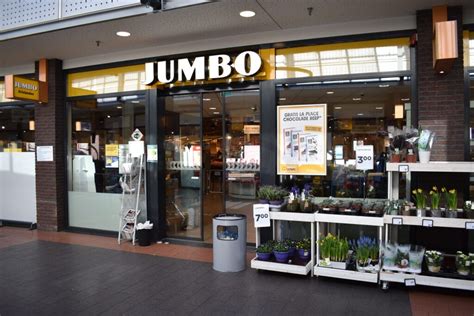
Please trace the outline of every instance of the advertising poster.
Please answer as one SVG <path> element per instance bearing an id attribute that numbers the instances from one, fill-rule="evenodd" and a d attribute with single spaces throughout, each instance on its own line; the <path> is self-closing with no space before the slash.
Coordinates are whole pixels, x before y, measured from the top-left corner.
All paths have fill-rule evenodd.
<path id="1" fill-rule="evenodd" d="M 313 104 L 311 105 L 300 105 L 278 106 L 277 111 L 277 129 L 278 133 L 277 137 L 278 141 L 277 150 L 277 173 L 280 175 L 326 175 L 326 104 Z"/>
<path id="2" fill-rule="evenodd" d="M 119 145 L 117 144 L 106 144 L 105 146 L 106 160 L 106 168 L 118 168 L 119 166 Z"/>

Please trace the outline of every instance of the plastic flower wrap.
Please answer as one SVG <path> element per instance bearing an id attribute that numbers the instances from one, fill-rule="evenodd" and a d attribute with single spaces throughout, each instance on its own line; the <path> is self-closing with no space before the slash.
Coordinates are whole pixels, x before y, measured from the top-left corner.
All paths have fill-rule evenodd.
<path id="1" fill-rule="evenodd" d="M 394 127 L 394 131 L 387 133 L 390 141 L 390 152 L 402 151 L 408 148 L 413 148 L 414 140 L 417 139 L 418 133 L 418 129 L 405 128 L 402 130 Z"/>

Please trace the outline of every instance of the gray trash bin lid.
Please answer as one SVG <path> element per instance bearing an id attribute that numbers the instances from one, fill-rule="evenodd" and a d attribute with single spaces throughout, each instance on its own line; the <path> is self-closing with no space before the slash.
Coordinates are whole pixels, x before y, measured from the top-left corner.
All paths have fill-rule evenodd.
<path id="1" fill-rule="evenodd" d="M 246 215 L 241 214 L 237 214 L 221 213 L 222 214 L 218 214 L 213 217 L 214 220 L 230 221 L 235 220 L 244 220 L 246 219 Z"/>

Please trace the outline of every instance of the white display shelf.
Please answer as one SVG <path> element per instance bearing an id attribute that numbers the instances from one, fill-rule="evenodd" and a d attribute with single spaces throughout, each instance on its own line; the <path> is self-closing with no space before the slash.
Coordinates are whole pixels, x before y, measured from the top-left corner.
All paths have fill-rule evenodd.
<path id="1" fill-rule="evenodd" d="M 397 226 L 400 218 L 402 221 L 402 225 L 419 226 L 423 226 L 432 225 L 432 227 L 459 228 L 464 230 L 467 226 L 470 228 L 472 224 L 474 230 L 474 219 L 456 218 L 427 217 L 408 216 L 390 215 L 386 215 L 382 218 L 385 224 L 391 224 Z"/>
<path id="2" fill-rule="evenodd" d="M 318 222 L 332 223 L 343 224 L 360 225 L 371 226 L 376 226 L 380 227 L 384 225 L 384 218 L 382 217 L 361 216 L 357 215 L 343 215 L 333 214 L 315 213 L 315 221 Z"/>
<path id="3" fill-rule="evenodd" d="M 465 290 L 474 291 L 474 281 L 470 280 L 466 280 L 450 278 L 431 276 L 421 275 L 417 274 L 397 273 L 384 271 L 380 271 L 380 281 L 384 282 L 388 282 L 405 283 L 405 280 L 410 279 L 414 279 L 417 285 L 421 285 L 439 287 Z"/>
<path id="4" fill-rule="evenodd" d="M 378 273 L 372 273 L 347 270 L 336 269 L 327 267 L 315 266 L 314 270 L 314 274 L 317 276 L 331 277 L 335 278 L 352 280 L 364 282 L 374 283 L 378 283 Z"/>
<path id="5" fill-rule="evenodd" d="M 397 163 L 386 163 L 386 171 L 399 172 L 445 172 L 474 173 L 474 162 L 470 162 L 438 161 L 440 162 L 420 163 L 403 163 L 405 162 Z M 404 170 L 404 166 L 408 166 L 408 170 Z"/>
<path id="6" fill-rule="evenodd" d="M 270 212 L 270 219 L 273 220 L 289 221 L 308 222 L 314 222 L 315 218 L 314 213 L 289 212 L 271 211 Z"/>
<path id="7" fill-rule="evenodd" d="M 296 274 L 301 275 L 307 275 L 312 269 L 313 262 L 309 261 L 305 266 L 300 265 L 292 264 L 279 263 L 270 261 L 264 261 L 258 260 L 255 256 L 255 258 L 251 260 L 251 268 L 262 270 L 274 271 L 279 272 Z"/>

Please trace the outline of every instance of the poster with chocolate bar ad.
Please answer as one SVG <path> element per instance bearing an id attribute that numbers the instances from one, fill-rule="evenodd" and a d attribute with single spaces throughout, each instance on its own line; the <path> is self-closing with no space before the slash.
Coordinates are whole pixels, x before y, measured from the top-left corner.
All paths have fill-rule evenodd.
<path id="1" fill-rule="evenodd" d="M 277 113 L 278 123 L 277 130 L 278 135 L 277 156 L 277 173 L 280 175 L 326 175 L 326 121 L 326 104 L 312 104 L 310 105 L 299 105 L 277 106 Z"/>

